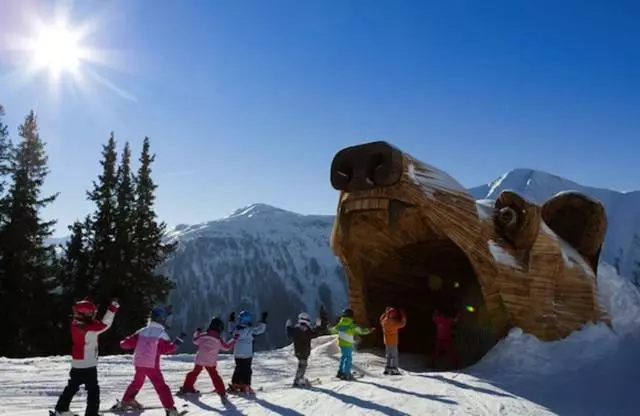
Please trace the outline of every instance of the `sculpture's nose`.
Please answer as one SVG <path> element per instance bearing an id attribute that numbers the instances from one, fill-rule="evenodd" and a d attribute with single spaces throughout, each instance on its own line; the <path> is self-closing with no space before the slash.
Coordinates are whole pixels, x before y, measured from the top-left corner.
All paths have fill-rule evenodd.
<path id="1" fill-rule="evenodd" d="M 400 180 L 402 176 L 402 152 L 385 142 L 373 142 L 343 149 L 336 154 L 331 165 L 331 184 L 337 190 L 350 192 L 367 190 L 379 187 L 391 186 Z"/>

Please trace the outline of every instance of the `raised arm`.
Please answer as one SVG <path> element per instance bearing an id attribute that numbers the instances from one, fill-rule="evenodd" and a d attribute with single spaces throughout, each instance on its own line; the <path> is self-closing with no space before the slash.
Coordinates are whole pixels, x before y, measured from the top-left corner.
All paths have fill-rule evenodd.
<path id="1" fill-rule="evenodd" d="M 401 319 L 400 323 L 399 328 L 403 328 L 405 327 L 407 323 L 406 312 L 403 310 L 401 310 Z"/>
<path id="2" fill-rule="evenodd" d="M 113 300 L 104 315 L 101 321 L 95 321 L 88 323 L 85 327 L 86 330 L 96 332 L 99 334 L 106 331 L 112 326 L 115 315 L 118 310 L 120 305 L 118 304 L 117 300 Z"/>
<path id="3" fill-rule="evenodd" d="M 266 329 L 266 324 L 263 322 L 259 322 L 259 323 L 252 327 L 251 326 L 251 331 L 253 335 L 258 335 L 264 333 Z"/>

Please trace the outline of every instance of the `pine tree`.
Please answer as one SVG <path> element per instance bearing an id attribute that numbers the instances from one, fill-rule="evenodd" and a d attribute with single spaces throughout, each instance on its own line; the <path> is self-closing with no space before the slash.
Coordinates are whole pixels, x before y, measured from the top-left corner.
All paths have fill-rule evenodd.
<path id="1" fill-rule="evenodd" d="M 150 154 L 150 143 L 149 138 L 145 137 L 141 154 L 139 161 L 140 165 L 136 177 L 136 193 L 134 239 L 136 252 L 135 257 L 139 287 L 145 289 L 139 294 L 141 303 L 148 310 L 156 301 L 165 301 L 174 284 L 167 277 L 157 273 L 157 269 L 175 249 L 175 245 L 163 241 L 167 225 L 163 222 L 158 222 L 154 207 L 156 186 L 151 177 L 151 166 L 155 159 L 155 155 Z"/>
<path id="2" fill-rule="evenodd" d="M 60 283 L 62 290 L 62 298 L 61 303 L 67 307 L 75 301 L 83 298 L 92 292 L 93 284 L 93 280 L 90 274 L 90 248 L 88 238 L 88 231 L 90 228 L 90 218 L 87 216 L 84 222 L 77 221 L 68 227 L 71 232 L 70 238 L 65 245 L 60 268 Z"/>
<path id="3" fill-rule="evenodd" d="M 109 140 L 103 147 L 101 164 L 102 170 L 97 181 L 93 181 L 93 189 L 87 193 L 87 198 L 96 205 L 96 209 L 89 222 L 89 228 L 86 232 L 89 239 L 90 253 L 90 273 L 94 282 L 92 299 L 105 306 L 112 296 L 117 296 L 117 277 L 112 268 L 117 262 L 118 258 L 115 245 L 117 200 L 116 193 L 117 186 L 116 163 L 117 157 L 115 136 L 111 133 Z"/>
<path id="4" fill-rule="evenodd" d="M 2 303 L 3 327 L 11 336 L 5 338 L 0 355 L 17 356 L 44 354 L 49 353 L 52 345 L 51 337 L 56 335 L 53 319 L 45 319 L 55 307 L 51 292 L 56 286 L 55 278 L 57 263 L 53 247 L 45 245 L 45 239 L 51 236 L 55 221 L 43 221 L 39 215 L 40 210 L 55 200 L 57 194 L 41 198 L 41 190 L 48 172 L 45 145 L 40 138 L 35 114 L 32 110 L 26 117 L 24 122 L 19 128 L 19 136 L 23 139 L 10 154 L 10 166 L 11 180 L 6 199 L 6 219 L 0 230 L 0 272 L 2 276 L 4 298 Z"/>
<path id="5" fill-rule="evenodd" d="M 2 122 L 5 115 L 4 107 L 0 104 L 0 195 L 3 197 L 6 189 L 6 180 L 11 171 L 10 159 L 12 150 L 12 144 L 10 140 L 8 126 Z"/>

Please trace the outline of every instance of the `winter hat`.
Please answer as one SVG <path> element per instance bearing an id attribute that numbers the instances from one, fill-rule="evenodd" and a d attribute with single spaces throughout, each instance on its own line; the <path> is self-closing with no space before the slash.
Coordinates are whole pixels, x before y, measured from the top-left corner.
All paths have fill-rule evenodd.
<path id="1" fill-rule="evenodd" d="M 352 309 L 347 308 L 347 309 L 344 310 L 342 314 L 342 317 L 346 318 L 350 318 L 353 319 L 354 317 L 354 313 Z"/>
<path id="2" fill-rule="evenodd" d="M 223 320 L 218 317 L 214 317 L 210 322 L 208 329 L 213 330 L 221 334 L 224 330 L 224 324 Z"/>
<path id="3" fill-rule="evenodd" d="M 161 306 L 157 306 L 152 309 L 150 316 L 151 321 L 153 321 L 164 325 L 169 315 L 165 308 Z"/>
<path id="4" fill-rule="evenodd" d="M 251 323 L 252 317 L 250 313 L 250 312 L 244 310 L 240 312 L 238 319 L 238 323 L 241 325 L 248 325 Z"/>
<path id="5" fill-rule="evenodd" d="M 75 303 L 72 307 L 73 314 L 75 319 L 91 318 L 95 317 L 96 311 L 97 313 L 97 308 L 95 304 L 90 301 L 88 297 L 84 299 Z"/>

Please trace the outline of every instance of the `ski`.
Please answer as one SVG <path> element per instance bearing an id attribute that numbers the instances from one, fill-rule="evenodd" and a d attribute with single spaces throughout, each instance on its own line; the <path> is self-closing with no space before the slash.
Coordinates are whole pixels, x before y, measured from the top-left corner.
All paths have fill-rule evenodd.
<path id="1" fill-rule="evenodd" d="M 49 411 L 49 415 L 52 416 L 57 416 L 55 411 Z M 79 416 L 81 415 L 77 413 L 73 413 L 72 416 Z"/>
<path id="2" fill-rule="evenodd" d="M 149 410 L 164 410 L 164 407 L 158 406 L 151 406 L 137 409 L 106 409 L 100 410 L 100 413 L 110 413 L 124 415 L 131 414 L 136 415 L 142 412 Z M 187 414 L 190 410 L 182 410 L 177 412 L 179 416 L 183 416 Z M 78 414 L 73 416 L 79 416 Z"/>
<path id="3" fill-rule="evenodd" d="M 322 380 L 319 378 L 315 378 L 317 379 L 309 380 L 309 381 L 307 385 L 301 384 L 303 385 L 298 385 L 294 384 L 293 383 L 292 388 L 298 388 L 303 389 L 311 387 L 315 385 L 317 385 L 322 384 Z"/>

